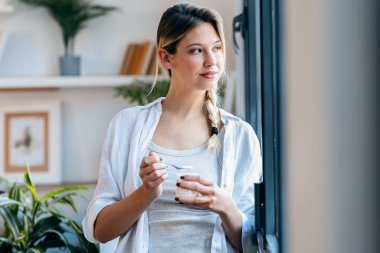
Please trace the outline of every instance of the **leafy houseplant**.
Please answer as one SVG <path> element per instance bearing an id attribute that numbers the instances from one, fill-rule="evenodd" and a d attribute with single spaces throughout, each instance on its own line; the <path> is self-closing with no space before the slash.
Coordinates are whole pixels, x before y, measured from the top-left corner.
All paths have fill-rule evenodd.
<path id="1" fill-rule="evenodd" d="M 86 186 L 73 186 L 65 187 L 51 191 L 41 198 L 37 194 L 35 186 L 31 179 L 28 166 L 24 176 L 24 186 L 21 186 L 17 183 L 10 184 L 5 178 L 0 177 L 0 185 L 6 190 L 0 192 L 0 214 L 4 223 L 4 231 L 0 238 L 0 252 L 19 253 L 23 252 L 30 253 L 41 253 L 52 248 L 68 249 L 71 253 L 88 252 L 98 252 L 97 247 L 93 244 L 89 243 L 84 237 L 82 227 L 75 221 L 67 216 L 60 210 L 58 206 L 67 205 L 77 212 L 73 197 L 78 196 L 77 190 L 87 190 Z M 69 242 L 67 238 L 76 238 L 76 243 Z"/>
<path id="2" fill-rule="evenodd" d="M 165 97 L 169 89 L 170 81 L 165 79 L 157 80 L 155 87 L 151 93 L 149 94 L 152 85 L 152 81 L 144 81 L 136 79 L 128 85 L 124 86 L 115 87 L 116 94 L 114 95 L 117 97 L 121 97 L 128 100 L 132 103 L 136 103 L 139 105 L 144 105 L 149 103 L 155 100 L 160 97 Z"/>
<path id="3" fill-rule="evenodd" d="M 18 0 L 22 3 L 37 7 L 42 7 L 46 9 L 50 15 L 58 24 L 60 26 L 63 38 L 65 52 L 63 57 L 61 57 L 61 73 L 64 75 L 79 75 L 80 58 L 78 56 L 74 56 L 74 40 L 79 31 L 84 28 L 88 21 L 98 17 L 107 15 L 108 13 L 117 9 L 116 7 L 107 6 L 92 4 L 90 0 Z M 68 63 L 68 69 L 62 68 L 66 66 L 65 63 Z"/>
<path id="4" fill-rule="evenodd" d="M 121 97 L 127 100 L 132 103 L 136 103 L 139 105 L 145 105 L 161 97 L 166 97 L 169 89 L 170 84 L 170 80 L 163 79 L 157 80 L 156 84 L 152 92 L 150 94 L 149 92 L 151 88 L 153 83 L 150 81 L 144 81 L 136 79 L 128 85 L 124 86 L 115 87 L 116 97 Z M 226 84 L 223 82 L 219 87 L 218 92 L 222 99 L 224 98 Z"/>

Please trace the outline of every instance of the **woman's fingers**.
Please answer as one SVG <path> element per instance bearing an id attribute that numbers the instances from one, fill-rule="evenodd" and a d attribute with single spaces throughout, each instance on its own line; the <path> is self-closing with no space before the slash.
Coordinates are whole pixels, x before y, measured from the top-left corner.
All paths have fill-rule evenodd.
<path id="1" fill-rule="evenodd" d="M 183 180 L 177 184 L 177 186 L 186 189 L 198 192 L 202 195 L 201 196 L 191 197 L 180 196 L 176 196 L 175 200 L 182 204 L 194 206 L 207 209 L 216 213 L 220 213 L 226 209 L 226 199 L 222 191 L 214 183 L 203 178 L 199 176 L 190 175 L 186 175 L 180 178 Z"/>
<path id="2" fill-rule="evenodd" d="M 167 174 L 167 170 L 165 169 L 155 169 L 143 178 L 143 182 L 145 183 L 152 182 L 158 179 L 162 176 L 166 174 Z"/>
<path id="3" fill-rule="evenodd" d="M 152 182 L 151 181 L 152 187 L 153 187 L 157 186 L 164 182 L 167 178 L 168 177 L 168 173 L 166 173 L 161 176 L 157 178 Z"/>
<path id="4" fill-rule="evenodd" d="M 215 195 L 216 193 L 216 191 L 214 187 L 212 181 L 211 184 L 207 186 L 199 183 L 195 181 L 186 181 L 184 180 L 179 183 L 177 183 L 177 186 L 182 188 L 195 191 L 200 193 L 203 195 Z"/>
<path id="5" fill-rule="evenodd" d="M 206 195 L 205 196 L 191 197 L 177 197 L 179 203 L 183 204 L 196 206 L 206 208 L 210 208 L 210 206 L 209 205 L 215 202 L 215 198 L 214 196 Z"/>
<path id="6" fill-rule="evenodd" d="M 146 167 L 150 165 L 154 162 L 160 162 L 160 160 L 158 156 L 153 152 L 151 151 L 149 154 L 149 156 L 143 158 L 140 164 L 140 168 L 142 168 Z"/>
<path id="7" fill-rule="evenodd" d="M 157 170 L 165 170 L 167 169 L 167 165 L 163 163 L 157 162 L 155 162 L 145 167 L 140 168 L 140 170 L 139 174 L 142 179 L 149 175 L 153 172 Z"/>
<path id="8" fill-rule="evenodd" d="M 197 182 L 203 185 L 208 186 L 212 186 L 215 184 L 211 181 L 209 181 L 202 177 L 198 175 L 185 175 L 180 178 L 186 181 L 192 181 Z"/>

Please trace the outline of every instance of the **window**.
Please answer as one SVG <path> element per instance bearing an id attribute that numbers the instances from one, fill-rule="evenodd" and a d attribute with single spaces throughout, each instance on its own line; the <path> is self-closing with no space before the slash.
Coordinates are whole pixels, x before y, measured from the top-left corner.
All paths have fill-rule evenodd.
<path id="1" fill-rule="evenodd" d="M 279 243 L 281 238 L 280 229 L 280 195 L 279 191 L 280 177 L 280 130 L 280 106 L 281 102 L 280 97 L 281 92 L 279 82 L 279 57 L 278 53 L 279 37 L 278 21 L 279 15 L 278 0 L 245 0 L 244 3 L 243 13 L 234 18 L 234 32 L 241 32 L 244 39 L 245 61 L 246 120 L 252 125 L 256 132 L 261 143 L 263 158 L 263 165 L 264 181 L 259 185 L 255 185 L 256 213 L 256 227 L 258 243 L 271 252 L 279 252 Z"/>

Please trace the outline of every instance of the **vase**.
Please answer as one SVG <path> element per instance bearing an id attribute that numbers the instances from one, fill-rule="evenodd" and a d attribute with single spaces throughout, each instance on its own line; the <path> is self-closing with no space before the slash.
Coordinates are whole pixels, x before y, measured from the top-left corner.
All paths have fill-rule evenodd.
<path id="1" fill-rule="evenodd" d="M 60 72 L 62 76 L 76 76 L 80 75 L 80 64 L 81 60 L 80 56 L 74 56 L 70 55 L 68 56 L 61 56 L 60 59 Z"/>

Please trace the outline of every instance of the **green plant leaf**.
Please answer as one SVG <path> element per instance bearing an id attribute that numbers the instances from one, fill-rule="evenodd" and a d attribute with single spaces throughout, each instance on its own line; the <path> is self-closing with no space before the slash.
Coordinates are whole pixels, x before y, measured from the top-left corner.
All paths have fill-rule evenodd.
<path id="1" fill-rule="evenodd" d="M 77 233 L 79 234 L 83 234 L 83 231 L 81 226 L 76 222 L 72 220 L 69 220 L 70 227 Z"/>
<path id="2" fill-rule="evenodd" d="M 10 199 L 7 197 L 0 197 L 0 208 L 2 207 L 14 205 L 23 206 L 25 206 L 25 204 L 21 202 L 11 199 Z"/>
<path id="3" fill-rule="evenodd" d="M 11 232 L 14 239 L 20 238 L 20 233 L 19 228 L 17 224 L 17 217 L 12 216 L 11 212 L 5 207 L 1 207 L 3 208 L 0 208 L 0 216 L 3 218 L 4 222 L 7 226 Z"/>
<path id="4" fill-rule="evenodd" d="M 9 190 L 8 198 L 9 197 L 11 199 L 18 201 L 20 201 L 20 188 L 18 184 L 16 183 L 15 182 Z"/>
<path id="5" fill-rule="evenodd" d="M 41 235 L 42 240 L 40 240 L 36 241 L 35 245 L 32 246 L 37 247 L 44 249 L 53 248 L 63 247 L 67 247 L 68 245 L 67 239 L 65 237 L 62 232 L 57 230 L 51 229 L 49 229 L 45 231 Z"/>
<path id="6" fill-rule="evenodd" d="M 33 204 L 33 199 L 31 199 L 28 195 L 29 191 L 21 191 L 20 193 L 22 202 L 27 206 L 30 208 L 31 211 Z"/>
<path id="7" fill-rule="evenodd" d="M 48 193 L 42 198 L 41 197 L 41 202 L 44 202 L 53 197 L 61 193 L 69 191 L 84 190 L 88 190 L 89 188 L 85 186 L 66 186 L 68 187 L 64 187 L 57 189 L 56 189 Z"/>
<path id="8" fill-rule="evenodd" d="M 39 198 L 35 188 L 35 186 L 32 180 L 31 181 L 30 172 L 30 168 L 27 162 L 26 164 L 26 170 L 24 176 L 24 182 L 26 186 L 32 195 L 33 201 L 36 202 L 40 199 Z"/>
<path id="9" fill-rule="evenodd" d="M 44 253 L 44 250 L 43 249 L 35 248 L 30 248 L 25 252 L 28 253 Z"/>
<path id="10" fill-rule="evenodd" d="M 50 213 L 54 216 L 55 216 L 60 219 L 70 220 L 70 218 L 61 211 L 58 209 L 54 207 L 48 207 L 46 211 Z"/>
<path id="11" fill-rule="evenodd" d="M 32 210 L 32 214 L 31 219 L 33 225 L 35 221 L 38 213 L 40 210 L 41 206 L 41 202 L 39 201 L 35 202 L 34 201 L 34 205 Z"/>
<path id="12" fill-rule="evenodd" d="M 122 97 L 132 103 L 136 103 L 140 105 L 144 105 L 153 101 L 161 97 L 166 97 L 170 84 L 170 80 L 162 79 L 157 80 L 156 84 L 154 88 L 151 93 L 149 93 L 153 83 L 152 81 L 145 81 L 137 79 L 125 86 L 121 86 L 115 87 L 116 94 L 114 95 L 117 97 Z"/>
<path id="13" fill-rule="evenodd" d="M 46 9 L 51 17 L 55 20 L 60 27 L 62 33 L 65 50 L 65 55 L 73 54 L 73 42 L 75 37 L 79 31 L 83 29 L 88 22 L 93 19 L 98 17 L 107 15 L 108 13 L 117 9 L 116 7 L 99 5 L 93 5 L 91 1 L 85 0 L 18 0 L 22 3 L 37 7 L 42 7 Z"/>
<path id="14" fill-rule="evenodd" d="M 17 248 L 19 246 L 13 241 L 8 239 L 1 236 L 0 237 L 0 244 L 7 244 L 11 247 Z M 4 252 L 2 251 L 0 251 L 0 252 Z"/>
<path id="15" fill-rule="evenodd" d="M 66 195 L 59 198 L 53 200 L 57 203 L 69 205 L 76 213 L 78 212 L 73 199 L 70 195 Z"/>
<path id="16" fill-rule="evenodd" d="M 69 246 L 70 251 L 73 253 L 95 253 L 99 252 L 99 251 L 98 247 L 94 244 L 89 242 L 84 236 L 83 234 L 79 235 L 77 237 L 79 241 L 79 245 L 78 246 L 70 245 Z"/>
<path id="17" fill-rule="evenodd" d="M 45 195 L 42 203 L 37 194 L 35 187 L 31 179 L 29 167 L 26 164 L 27 168 L 24 177 L 24 182 L 26 186 L 26 190 L 18 184 L 9 185 L 6 191 L 6 195 L 0 196 L 0 217 L 4 222 L 4 231 L 0 238 L 0 252 L 15 252 L 19 253 L 24 252 L 44 252 L 49 248 L 55 248 L 59 247 L 69 249 L 73 252 L 98 252 L 97 247 L 87 241 L 84 237 L 81 225 L 66 215 L 59 209 L 54 207 L 54 204 L 65 204 L 76 210 L 74 196 L 83 197 L 76 191 L 81 190 L 87 190 L 89 187 L 81 186 L 70 186 L 57 189 Z M 78 239 L 79 245 L 70 245 L 65 237 L 66 233 L 71 235 L 75 235 Z"/>
<path id="18" fill-rule="evenodd" d="M 61 220 L 58 217 L 52 216 L 44 218 L 43 218 L 38 221 L 32 229 L 31 233 L 30 234 L 30 241 L 35 241 L 41 238 L 45 231 L 49 230 L 53 230 L 62 231 L 60 227 Z"/>
<path id="19" fill-rule="evenodd" d="M 26 235 L 24 233 L 20 233 L 20 236 L 17 238 L 15 238 L 15 242 L 19 244 L 20 246 L 20 244 L 23 245 L 24 240 L 25 242 Z"/>
<path id="20" fill-rule="evenodd" d="M 25 215 L 23 215 L 23 233 L 25 236 L 24 245 L 25 249 L 27 245 L 27 241 L 29 240 L 29 221 L 27 216 Z"/>
<path id="21" fill-rule="evenodd" d="M 9 198 L 20 202 L 21 194 L 20 195 L 21 190 L 19 184 L 15 182 L 9 190 L 8 196 Z M 12 215 L 17 216 L 17 214 L 19 210 L 19 205 L 14 205 L 14 206 L 10 208 L 10 210 L 12 213 Z"/>

